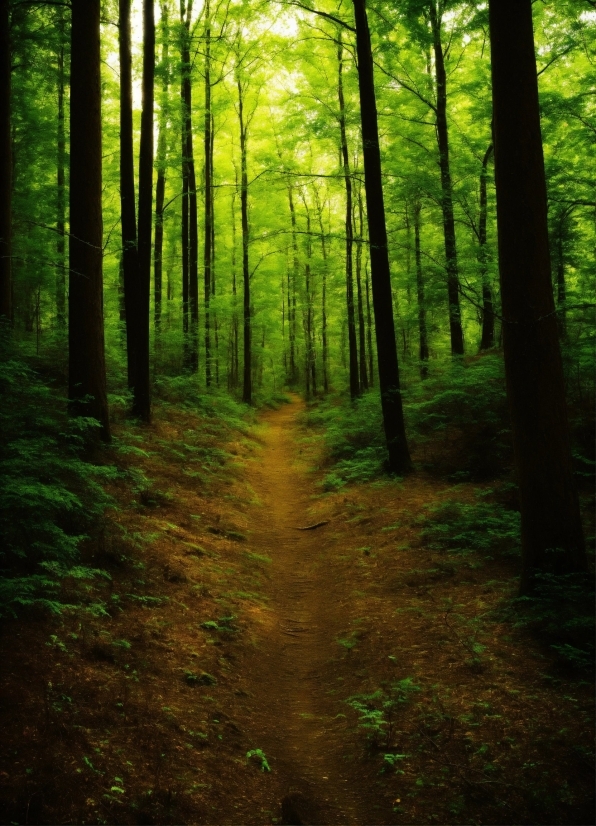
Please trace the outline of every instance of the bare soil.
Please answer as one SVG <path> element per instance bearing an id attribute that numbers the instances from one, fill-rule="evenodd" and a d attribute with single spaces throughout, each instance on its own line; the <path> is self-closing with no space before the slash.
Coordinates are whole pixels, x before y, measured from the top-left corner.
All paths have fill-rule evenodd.
<path id="1" fill-rule="evenodd" d="M 593 689 L 585 673 L 566 672 L 546 646 L 504 620 L 499 610 L 515 592 L 517 571 L 511 559 L 454 558 L 426 548 L 420 539 L 420 516 L 427 503 L 472 498 L 472 486 L 450 486 L 423 473 L 322 493 L 325 453 L 321 436 L 304 426 L 304 403 L 294 396 L 292 403 L 261 415 L 257 425 L 224 437 L 218 424 L 177 408 L 158 409 L 152 428 L 120 431 L 138 450 L 117 461 L 142 470 L 152 484 L 115 483 L 113 491 L 121 507 L 106 524 L 102 540 L 87 547 L 88 559 L 110 571 L 111 580 L 64 585 L 74 600 L 103 601 L 108 613 L 75 610 L 55 620 L 44 615 L 5 624 L 0 637 L 1 686 L 0 823 L 152 824 L 450 824 L 593 823 Z M 349 701 L 356 696 L 361 707 L 381 714 L 364 719 Z"/>

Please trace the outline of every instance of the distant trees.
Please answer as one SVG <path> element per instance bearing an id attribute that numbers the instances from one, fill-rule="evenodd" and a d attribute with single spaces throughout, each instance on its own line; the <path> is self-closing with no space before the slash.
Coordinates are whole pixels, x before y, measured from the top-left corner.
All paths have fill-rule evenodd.
<path id="1" fill-rule="evenodd" d="M 559 574 L 586 570 L 587 565 L 578 501 L 572 469 L 564 381 L 551 276 L 547 216 L 547 200 L 540 121 L 531 0 L 489 0 L 494 116 L 494 135 L 499 253 L 505 365 L 521 503 L 523 566 L 521 589 L 526 594 L 534 589 L 536 573 L 549 572 Z"/>
<path id="2" fill-rule="evenodd" d="M 73 414 L 93 417 L 100 422 L 102 439 L 109 441 L 110 433 L 106 385 L 103 315 L 103 269 L 101 84 L 100 71 L 100 0 L 74 0 L 72 7 L 70 129 L 70 224 L 69 247 L 69 392 L 70 408 Z"/>

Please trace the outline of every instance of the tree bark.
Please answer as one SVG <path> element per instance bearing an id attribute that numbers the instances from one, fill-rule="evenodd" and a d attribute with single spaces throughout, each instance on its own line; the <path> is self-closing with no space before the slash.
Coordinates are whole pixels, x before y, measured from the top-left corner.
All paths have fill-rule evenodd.
<path id="1" fill-rule="evenodd" d="M 366 9 L 365 0 L 353 0 L 355 15 L 364 165 L 371 268 L 371 275 L 380 389 L 384 428 L 387 445 L 390 471 L 403 474 L 411 469 L 411 461 L 405 432 L 392 307 L 391 282 L 382 183 L 382 176 L 371 45 Z"/>
<path id="2" fill-rule="evenodd" d="M 62 334 L 66 327 L 66 267 L 65 244 L 66 206 L 65 171 L 66 156 L 65 145 L 65 110 L 64 106 L 65 88 L 65 69 L 64 65 L 65 45 L 65 29 L 64 12 L 61 7 L 58 11 L 57 25 L 59 37 L 59 43 L 57 57 L 58 81 L 57 151 L 57 179 L 56 228 L 57 232 L 56 249 L 57 256 L 56 277 L 56 316 L 58 329 Z"/>
<path id="3" fill-rule="evenodd" d="M 110 438 L 104 347 L 102 263 L 103 252 L 102 221 L 102 157 L 100 49 L 100 0 L 72 0 L 70 132 L 69 341 L 69 404 L 71 415 L 93 417 L 101 423 L 100 435 L 107 442 Z"/>
<path id="4" fill-rule="evenodd" d="M 198 371 L 198 222 L 196 182 L 192 134 L 192 94 L 190 48 L 190 24 L 192 9 L 192 0 L 180 0 L 181 30 L 181 86 L 182 120 L 183 190 L 182 205 L 183 210 L 182 223 L 183 273 L 183 322 L 185 335 L 184 366 L 194 373 Z"/>
<path id="5" fill-rule="evenodd" d="M 12 316 L 11 251 L 12 219 L 12 146 L 11 123 L 11 57 L 9 0 L 0 0 L 0 320 L 11 322 Z"/>
<path id="6" fill-rule="evenodd" d="M 239 106 L 238 110 L 240 133 L 241 167 L 241 210 L 242 244 L 243 290 L 243 332 L 244 354 L 243 387 L 243 401 L 248 404 L 252 404 L 252 368 L 251 326 L 250 280 L 248 247 L 249 243 L 248 208 L 247 150 L 247 129 L 244 117 L 244 98 L 242 81 L 238 75 L 237 80 Z"/>
<path id="7" fill-rule="evenodd" d="M 366 363 L 365 328 L 361 278 L 362 262 L 363 217 L 363 208 L 361 186 L 359 186 L 357 199 L 358 211 L 358 237 L 356 243 L 356 275 L 359 340 L 359 377 L 361 390 L 366 390 L 368 386 Z"/>
<path id="8" fill-rule="evenodd" d="M 150 317 L 151 246 L 152 226 L 154 143 L 154 84 L 155 62 L 155 35 L 154 4 L 153 0 L 143 0 L 143 57 L 142 102 L 139 173 L 138 248 L 139 269 L 138 290 L 136 309 L 138 316 L 136 324 L 138 336 L 137 349 L 136 378 L 134 388 L 133 413 L 144 421 L 149 423 L 151 416 L 150 352 Z"/>
<path id="9" fill-rule="evenodd" d="M 452 182 L 450 168 L 447 114 L 447 82 L 444 61 L 444 54 L 441 38 L 442 11 L 435 6 L 435 0 L 432 0 L 429 7 L 435 60 L 435 72 L 437 92 L 436 127 L 442 190 L 442 205 L 448 293 L 451 348 L 452 354 L 456 356 L 464 355 L 463 331 L 461 321 L 461 312 L 459 298 L 460 289 L 453 204 Z"/>
<path id="10" fill-rule="evenodd" d="M 296 283 L 299 264 L 298 257 L 298 250 L 296 228 L 296 218 L 293 197 L 293 189 L 291 183 L 288 187 L 289 205 L 290 210 L 292 233 L 292 247 L 293 255 L 291 276 L 288 272 L 288 317 L 290 348 L 290 369 L 289 382 L 293 386 L 298 380 L 296 345 Z"/>
<path id="11" fill-rule="evenodd" d="M 427 363 L 429 358 L 428 339 L 426 317 L 425 289 L 421 258 L 421 244 L 420 240 L 421 218 L 421 202 L 416 200 L 413 207 L 414 223 L 416 278 L 418 310 L 419 344 L 420 374 L 422 379 L 428 377 L 428 367 Z"/>
<path id="12" fill-rule="evenodd" d="M 135 184 L 134 179 L 133 132 L 132 69 L 131 34 L 131 0 L 120 0 L 119 5 L 120 104 L 120 179 L 122 258 L 125 315 L 126 319 L 127 371 L 129 391 L 133 389 L 136 381 L 136 354 L 138 334 L 135 328 L 137 317 L 137 303 L 139 270 L 138 261 Z"/>
<path id="13" fill-rule="evenodd" d="M 547 202 L 532 21 L 532 0 L 489 0 L 499 261 L 503 318 L 503 339 L 508 396 L 511 414 L 522 521 L 522 594 L 533 591 L 538 573 L 560 574 L 585 571 L 587 566 L 577 493 L 573 477 L 563 373 L 552 287 L 547 219 Z"/>
<path id="14" fill-rule="evenodd" d="M 212 262 L 212 182 L 211 178 L 212 168 L 212 128 L 211 105 L 211 43 L 210 0 L 206 0 L 204 8 L 205 19 L 204 38 L 205 57 L 204 72 L 204 158 L 205 166 L 204 217 L 204 254 L 205 344 L 205 359 L 206 385 L 211 386 L 211 331 L 210 304 L 212 280 L 211 270 Z"/>
<path id="15" fill-rule="evenodd" d="M 169 104 L 169 16 L 168 2 L 161 1 L 161 20 L 162 54 L 161 64 L 162 76 L 162 84 L 159 117 L 159 129 L 157 147 L 157 172 L 155 218 L 154 261 L 154 321 L 156 336 L 158 336 L 161 328 L 163 281 L 163 225 L 164 217 L 163 213 L 165 196 L 166 175 L 167 127 Z"/>
<path id="16" fill-rule="evenodd" d="M 321 242 L 323 261 L 321 306 L 322 314 L 321 318 L 322 346 L 323 378 L 323 390 L 326 395 L 329 391 L 328 364 L 327 312 L 327 289 L 328 259 L 326 241 L 323 220 L 323 210 L 317 194 L 317 207 L 321 237 Z"/>
<path id="17" fill-rule="evenodd" d="M 338 89 L 340 140 L 340 148 L 342 160 L 346 193 L 346 215 L 345 222 L 346 244 L 346 290 L 349 360 L 350 394 L 352 401 L 360 394 L 360 388 L 356 334 L 353 286 L 353 257 L 352 188 L 346 130 L 344 93 L 343 92 L 343 48 L 340 29 L 338 36 L 337 54 L 338 64 Z"/>
<path id="18" fill-rule="evenodd" d="M 367 261 L 365 258 L 364 272 L 365 271 L 366 298 L 367 312 L 367 337 L 369 364 L 369 387 L 374 387 L 374 359 L 372 341 L 372 321 L 371 312 L 370 289 L 370 281 L 368 271 Z"/>
<path id="19" fill-rule="evenodd" d="M 488 278 L 487 255 L 487 180 L 488 164 L 493 152 L 493 146 L 491 142 L 483 158 L 480 181 L 479 226 L 478 230 L 479 250 L 479 258 L 482 288 L 483 303 L 482 314 L 482 330 L 480 350 L 486 350 L 494 347 L 494 313 L 492 292 Z"/>

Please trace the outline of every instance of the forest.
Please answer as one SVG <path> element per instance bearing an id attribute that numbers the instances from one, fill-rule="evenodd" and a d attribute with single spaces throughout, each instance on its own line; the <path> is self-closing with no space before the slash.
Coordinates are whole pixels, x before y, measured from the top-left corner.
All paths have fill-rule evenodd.
<path id="1" fill-rule="evenodd" d="M 596 246 L 596 1 L 582 0 L 0 0 L 0 723 L 0 823 L 7 824 L 585 824 L 594 822 L 594 614 Z"/>

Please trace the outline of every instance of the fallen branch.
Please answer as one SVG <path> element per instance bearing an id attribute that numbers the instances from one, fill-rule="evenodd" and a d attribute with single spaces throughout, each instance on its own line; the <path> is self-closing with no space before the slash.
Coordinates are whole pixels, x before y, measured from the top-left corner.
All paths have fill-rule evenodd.
<path id="1" fill-rule="evenodd" d="M 324 520 L 326 521 L 321 521 L 312 525 L 303 527 L 297 527 L 294 529 L 302 531 L 313 530 L 325 525 L 329 524 L 329 520 Z"/>

